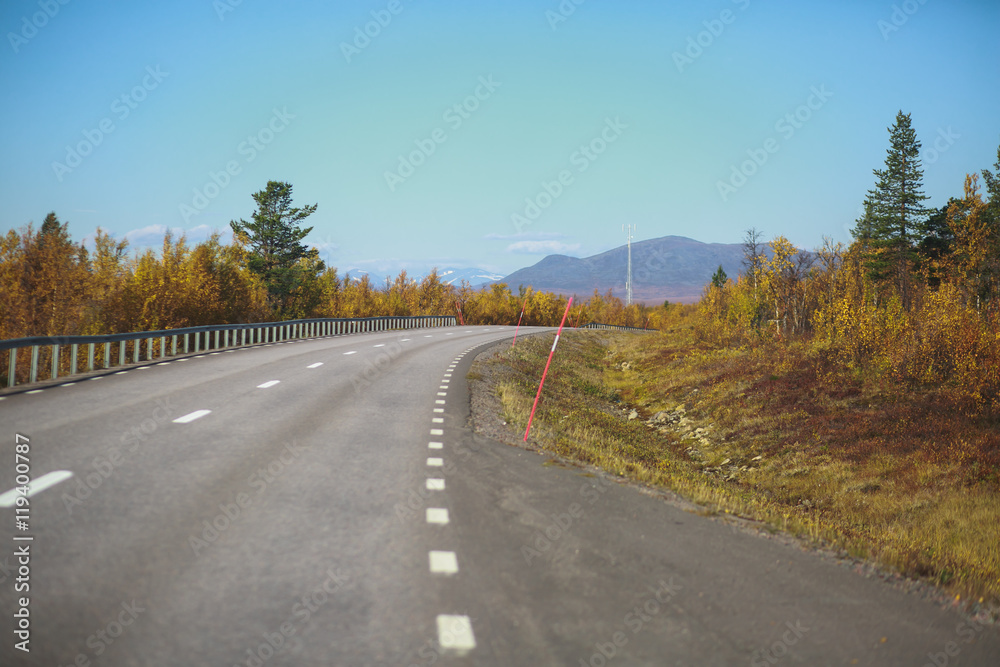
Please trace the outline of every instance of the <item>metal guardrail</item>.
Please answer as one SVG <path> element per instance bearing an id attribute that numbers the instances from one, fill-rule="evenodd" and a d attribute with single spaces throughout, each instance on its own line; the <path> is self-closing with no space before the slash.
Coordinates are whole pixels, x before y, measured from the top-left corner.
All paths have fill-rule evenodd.
<path id="1" fill-rule="evenodd" d="M 654 329 L 649 329 L 619 325 L 612 325 L 594 322 L 590 322 L 577 328 L 603 329 L 621 331 L 646 332 L 657 331 Z"/>
<path id="2" fill-rule="evenodd" d="M 131 363 L 135 364 L 176 355 L 298 339 L 367 332 L 458 325 L 455 316 L 403 316 L 391 317 L 310 319 L 276 322 L 201 326 L 167 330 L 133 332 L 118 334 L 83 336 L 43 336 L 0 340 L 0 352 L 8 351 L 6 383 L 0 388 L 13 387 L 17 384 L 18 349 L 31 348 L 27 383 L 37 383 L 40 355 L 50 356 L 50 379 L 60 378 L 61 366 L 68 366 L 68 371 L 61 374 L 67 377 L 83 372 L 94 372 L 98 358 L 105 370 L 113 367 L 112 361 L 117 357 L 117 366 L 125 366 L 131 346 Z M 85 370 L 80 369 L 80 346 L 87 346 Z M 64 365 L 62 351 L 69 347 L 69 363 Z M 116 354 L 112 354 L 112 346 L 116 346 Z M 146 342 L 144 356 L 142 341 Z"/>

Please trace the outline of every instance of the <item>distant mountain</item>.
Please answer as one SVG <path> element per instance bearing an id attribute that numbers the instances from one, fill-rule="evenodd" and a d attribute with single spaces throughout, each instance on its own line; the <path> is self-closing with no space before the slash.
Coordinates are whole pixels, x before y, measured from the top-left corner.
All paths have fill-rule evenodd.
<path id="1" fill-rule="evenodd" d="M 498 274 L 477 268 L 466 268 L 464 269 L 442 269 L 438 271 L 438 275 L 442 282 L 452 285 L 460 286 L 463 280 L 468 282 L 473 287 L 477 287 L 491 284 L 503 280 L 503 274 Z"/>
<path id="2" fill-rule="evenodd" d="M 688 303 L 698 302 L 704 288 L 720 264 L 729 277 L 734 278 L 740 273 L 743 253 L 741 244 L 710 244 L 679 236 L 667 236 L 632 243 L 633 300 L 653 304 L 661 303 L 665 300 Z M 617 297 L 624 299 L 627 261 L 627 246 L 623 246 L 587 258 L 575 258 L 562 255 L 549 255 L 531 267 L 520 269 L 502 279 L 515 294 L 520 285 L 531 286 L 536 290 L 587 298 L 596 290 L 603 294 L 610 288 Z"/>
<path id="3" fill-rule="evenodd" d="M 437 270 L 437 275 L 442 283 L 453 285 L 459 287 L 464 279 L 474 288 L 494 283 L 500 281 L 503 277 L 502 275 L 479 268 L 445 268 Z M 372 286 L 378 288 L 385 287 L 387 277 L 392 282 L 398 277 L 398 273 L 389 275 L 356 268 L 339 271 L 340 276 L 349 275 L 354 282 L 360 282 L 366 274 Z M 408 272 L 409 279 L 419 282 L 428 274 Z"/>

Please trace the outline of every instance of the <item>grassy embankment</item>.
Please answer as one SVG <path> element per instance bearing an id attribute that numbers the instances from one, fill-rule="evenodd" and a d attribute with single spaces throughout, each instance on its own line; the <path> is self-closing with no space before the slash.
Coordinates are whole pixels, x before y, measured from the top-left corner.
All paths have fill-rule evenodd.
<path id="1" fill-rule="evenodd" d="M 531 441 L 549 452 L 597 466 L 643 483 L 666 487 L 714 512 L 735 514 L 827 544 L 900 572 L 942 585 L 953 595 L 979 603 L 1000 601 L 1000 426 L 997 419 L 965 416 L 950 399 L 946 388 L 917 389 L 840 371 L 824 361 L 824 352 L 807 344 L 765 345 L 752 349 L 715 349 L 698 341 L 691 320 L 666 335 L 568 331 L 560 342 L 533 425 Z M 487 362 L 508 423 L 524 429 L 552 337 L 531 337 Z M 472 368 L 471 380 L 486 375 L 485 369 Z"/>

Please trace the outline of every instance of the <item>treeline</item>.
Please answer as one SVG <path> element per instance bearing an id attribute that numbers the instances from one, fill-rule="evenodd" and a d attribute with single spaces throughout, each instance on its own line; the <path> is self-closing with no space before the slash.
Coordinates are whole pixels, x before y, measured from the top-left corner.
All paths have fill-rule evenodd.
<path id="1" fill-rule="evenodd" d="M 918 140 L 910 127 L 910 117 L 900 112 L 892 129 L 885 169 L 874 171 L 878 181 L 865 200 L 864 212 L 853 231 L 854 240 L 848 247 L 828 241 L 814 252 L 802 252 L 781 236 L 764 245 L 756 228 L 748 231 L 744 240 L 744 271 L 735 281 L 718 275 L 707 289 L 699 308 L 708 316 L 700 332 L 703 337 L 725 345 L 809 338 L 838 365 L 854 372 L 925 385 L 949 385 L 975 410 L 1000 411 L 1000 148 L 994 172 L 983 169 L 984 195 L 977 174 L 966 175 L 963 195 L 936 209 L 924 209 Z"/>
<path id="2" fill-rule="evenodd" d="M 130 252 L 127 241 L 119 241 L 99 229 L 91 250 L 72 240 L 67 226 L 51 212 L 38 230 L 31 225 L 7 232 L 0 241 L 0 339 L 42 335 L 104 334 L 218 324 L 277 321 L 302 318 L 438 315 L 461 315 L 468 324 L 516 324 L 524 306 L 523 325 L 559 325 L 568 299 L 523 288 L 514 294 L 504 283 L 479 290 L 443 283 L 435 271 L 417 281 L 403 272 L 386 284 L 375 285 L 365 276 L 359 280 L 322 266 L 312 254 L 296 259 L 277 287 L 269 287 L 266 276 L 253 270 L 253 253 L 237 240 L 225 245 L 217 235 L 194 245 L 166 233 L 160 251 Z M 595 292 L 585 303 L 574 302 L 567 324 L 575 326 L 592 321 L 631 326 L 657 328 L 666 321 L 667 307 L 625 306 L 620 299 Z"/>

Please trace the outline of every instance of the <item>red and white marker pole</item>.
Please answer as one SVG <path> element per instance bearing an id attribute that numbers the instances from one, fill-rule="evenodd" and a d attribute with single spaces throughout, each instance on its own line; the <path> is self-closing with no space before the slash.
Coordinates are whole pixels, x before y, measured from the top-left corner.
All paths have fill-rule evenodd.
<path id="1" fill-rule="evenodd" d="M 516 340 L 518 332 L 523 316 L 525 308 L 525 302 L 522 303 L 522 308 L 517 325 L 515 331 L 515 335 L 512 344 L 512 348 L 516 344 Z"/>
<path id="2" fill-rule="evenodd" d="M 573 298 L 570 297 L 560 325 L 555 337 L 539 386 L 526 429 L 523 441 L 527 441 L 533 419 L 540 397 L 546 376 L 559 340 L 560 335 L 568 315 Z"/>

